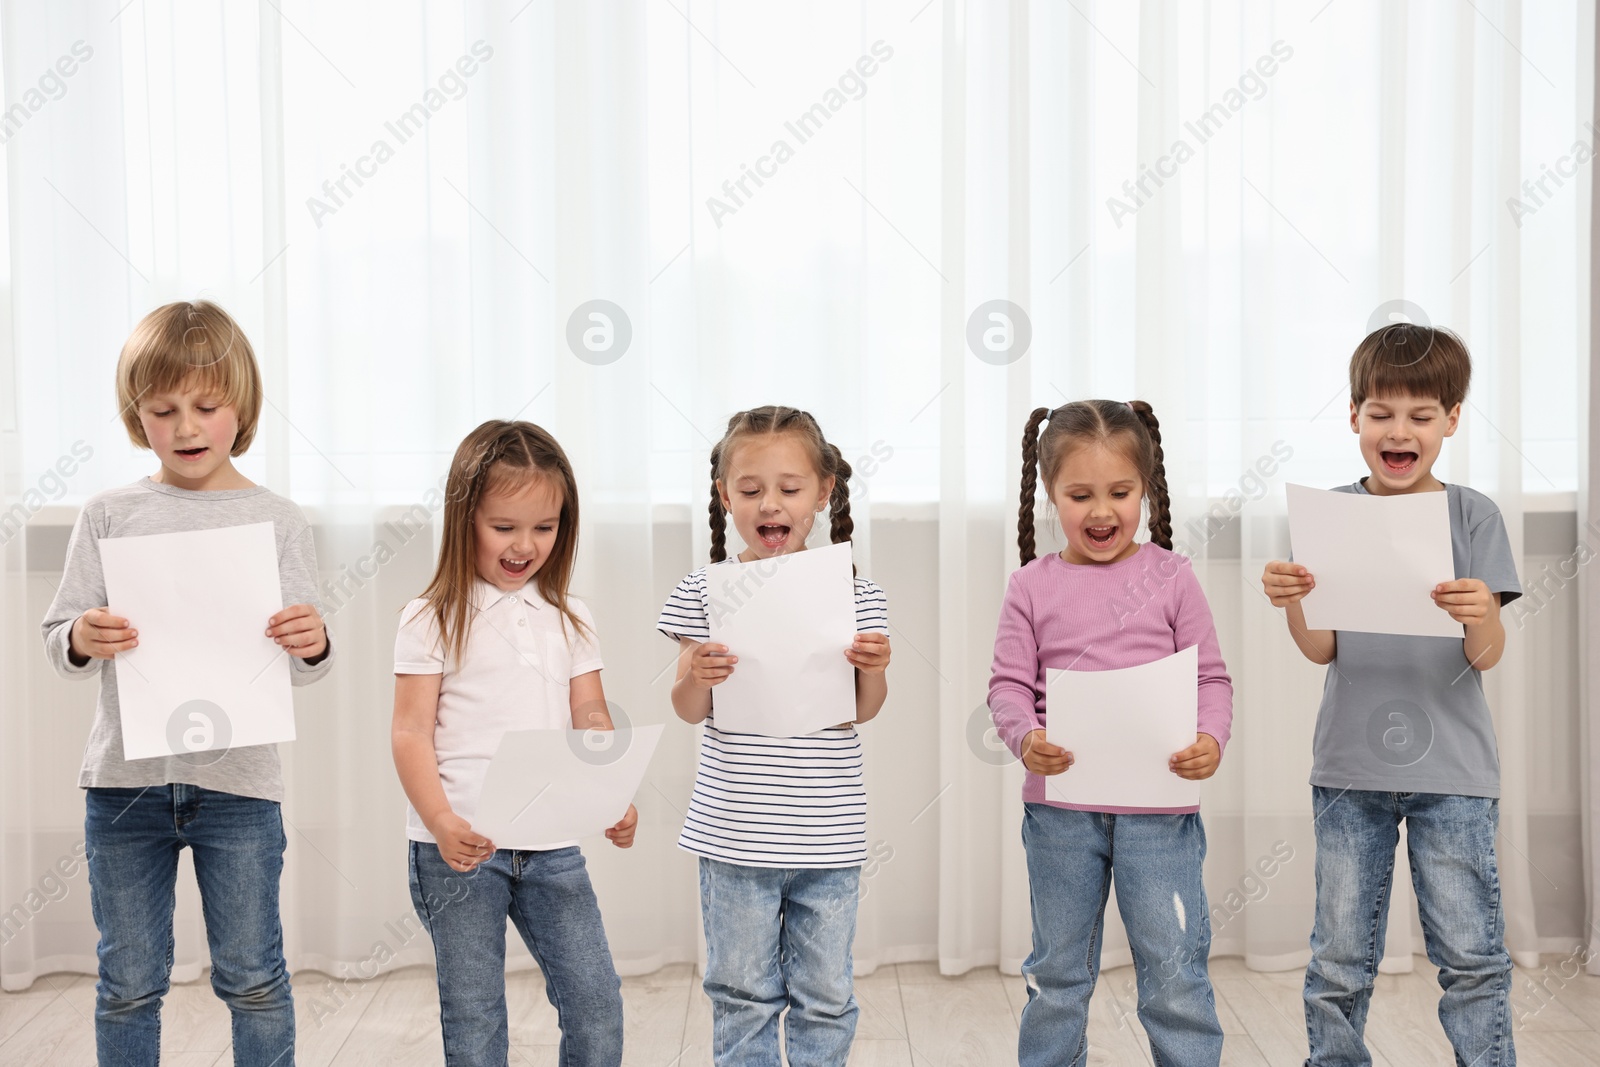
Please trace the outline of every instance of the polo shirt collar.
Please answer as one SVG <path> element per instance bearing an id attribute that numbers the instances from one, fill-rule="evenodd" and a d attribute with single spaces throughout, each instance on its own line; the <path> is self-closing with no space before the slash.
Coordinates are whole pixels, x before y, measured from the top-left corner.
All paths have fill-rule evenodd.
<path id="1" fill-rule="evenodd" d="M 480 612 L 485 611 L 499 603 L 509 596 L 516 596 L 519 603 L 525 603 L 535 609 L 539 608 L 542 602 L 536 586 L 531 580 L 515 593 L 508 593 L 479 576 L 475 579 L 472 594 L 472 603 L 475 609 Z"/>

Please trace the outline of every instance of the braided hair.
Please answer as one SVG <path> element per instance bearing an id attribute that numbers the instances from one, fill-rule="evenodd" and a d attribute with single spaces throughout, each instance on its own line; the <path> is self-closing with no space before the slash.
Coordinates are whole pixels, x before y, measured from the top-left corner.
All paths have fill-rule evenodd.
<path id="1" fill-rule="evenodd" d="M 853 470 L 837 447 L 826 440 L 813 416 L 806 411 L 778 405 L 769 405 L 738 412 L 730 418 L 724 436 L 712 449 L 710 459 L 711 486 L 708 513 L 711 530 L 711 562 L 721 562 L 727 558 L 726 541 L 727 512 L 723 505 L 719 483 L 726 485 L 730 460 L 737 444 L 750 437 L 760 435 L 795 434 L 803 443 L 821 480 L 834 479 L 829 501 L 831 544 L 851 541 L 854 525 L 850 512 L 849 485 Z"/>
<path id="2" fill-rule="evenodd" d="M 1067 403 L 1053 410 L 1041 407 L 1031 412 L 1024 430 L 1022 449 L 1023 460 L 1018 525 L 1019 560 L 1023 565 L 1035 558 L 1035 533 L 1034 510 L 1038 478 L 1042 474 L 1048 492 L 1069 446 L 1084 443 L 1116 444 L 1127 452 L 1140 474 L 1149 508 L 1149 529 L 1152 542 L 1169 550 L 1173 547 L 1170 502 L 1159 424 L 1149 404 L 1143 401 L 1084 400 Z"/>

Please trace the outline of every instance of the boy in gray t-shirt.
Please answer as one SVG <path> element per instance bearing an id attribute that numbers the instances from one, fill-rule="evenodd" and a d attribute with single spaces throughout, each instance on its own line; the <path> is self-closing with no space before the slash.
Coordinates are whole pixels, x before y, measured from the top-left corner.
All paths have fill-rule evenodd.
<path id="1" fill-rule="evenodd" d="M 1312 775 L 1316 841 L 1316 913 L 1304 990 L 1310 1054 L 1307 1067 L 1372 1062 L 1362 1037 L 1385 933 L 1399 823 L 1406 821 L 1410 862 L 1429 959 L 1440 967 L 1440 1019 L 1459 1063 L 1514 1064 L 1509 993 L 1512 981 L 1494 845 L 1498 819 L 1499 765 L 1494 731 L 1480 676 L 1503 655 L 1506 635 L 1498 611 L 1521 593 L 1502 517 L 1491 499 L 1469 488 L 1441 483 L 1431 472 L 1445 438 L 1454 434 L 1470 380 L 1470 357 L 1462 341 L 1448 330 L 1399 323 L 1369 333 L 1352 356 L 1350 419 L 1370 475 L 1338 491 L 1383 495 L 1441 491 L 1447 494 L 1456 580 L 1438 585 L 1430 595 L 1463 629 L 1459 639 L 1307 629 L 1300 600 L 1315 586 L 1314 576 L 1297 564 L 1274 561 L 1264 571 L 1263 588 L 1275 606 L 1285 607 L 1292 640 L 1309 660 L 1329 666 L 1315 732 Z"/>
<path id="2" fill-rule="evenodd" d="M 220 741 L 230 731 L 227 709 L 195 699 L 175 708 L 167 726 L 172 755 L 125 759 L 114 657 L 139 645 L 139 621 L 110 613 L 99 549 L 100 539 L 273 523 L 283 608 L 260 623 L 289 659 L 291 684 L 309 684 L 328 673 L 332 653 L 316 601 L 316 566 L 310 530 L 298 506 L 245 478 L 231 463 L 252 441 L 262 402 L 260 376 L 251 346 L 232 318 L 209 301 L 169 303 L 146 316 L 129 336 L 118 363 L 117 390 L 122 419 L 134 445 L 152 450 L 161 463 L 154 476 L 94 495 L 83 507 L 69 541 L 64 576 L 42 626 L 47 655 L 65 678 L 99 678 L 101 689 L 79 779 L 86 798 L 85 839 L 92 909 L 100 936 L 94 1024 L 100 1066 L 158 1062 L 161 1000 L 169 988 L 175 887 L 180 851 L 190 848 L 204 915 L 214 990 L 231 1008 L 234 1062 L 292 1064 L 295 1039 L 294 1003 L 282 948 L 279 888 L 286 842 L 280 808 L 284 788 L 275 745 L 205 748 L 198 743 L 208 732 Z"/>

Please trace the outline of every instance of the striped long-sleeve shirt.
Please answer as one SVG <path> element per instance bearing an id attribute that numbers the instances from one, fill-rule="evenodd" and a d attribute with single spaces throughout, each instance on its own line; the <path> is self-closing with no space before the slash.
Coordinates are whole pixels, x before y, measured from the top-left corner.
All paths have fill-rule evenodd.
<path id="1" fill-rule="evenodd" d="M 861 741 L 854 727 L 826 729 L 798 737 L 774 737 L 717 730 L 714 711 L 705 719 L 696 779 L 679 846 L 694 854 L 745 866 L 825 868 L 855 866 L 867 860 Z M 657 627 L 674 641 L 683 636 L 701 642 L 710 640 L 706 567 L 683 578 L 665 603 Z M 888 633 L 887 598 L 874 582 L 857 577 L 854 581 L 857 631 Z"/>

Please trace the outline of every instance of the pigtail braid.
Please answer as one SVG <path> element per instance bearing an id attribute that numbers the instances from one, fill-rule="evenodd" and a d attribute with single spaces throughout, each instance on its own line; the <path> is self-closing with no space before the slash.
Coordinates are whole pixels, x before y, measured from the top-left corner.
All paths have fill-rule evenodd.
<path id="1" fill-rule="evenodd" d="M 829 502 L 830 522 L 830 543 L 850 542 L 853 534 L 854 524 L 851 515 L 849 493 L 849 483 L 853 473 L 852 468 L 836 445 L 828 443 L 825 448 L 825 457 L 831 466 L 834 483 Z M 857 574 L 857 569 L 852 562 L 852 575 Z"/>
<path id="2" fill-rule="evenodd" d="M 1147 402 L 1135 399 L 1129 405 L 1149 435 L 1153 448 L 1153 468 L 1147 492 L 1150 510 L 1149 527 L 1152 542 L 1165 549 L 1172 550 L 1172 535 L 1170 497 L 1164 466 L 1164 457 L 1158 420 Z"/>
<path id="3" fill-rule="evenodd" d="M 717 482 L 724 442 L 720 442 L 712 448 L 710 460 L 711 474 L 711 492 L 708 510 L 711 533 L 711 563 L 717 563 L 726 560 L 726 513 L 722 504 Z"/>
<path id="4" fill-rule="evenodd" d="M 854 524 L 850 513 L 849 484 L 853 470 L 836 445 L 828 444 L 828 457 L 831 463 L 834 483 L 829 502 L 830 516 L 830 543 L 837 543 L 851 540 Z"/>
<path id="5" fill-rule="evenodd" d="M 1022 474 L 1018 523 L 1018 540 L 1020 563 L 1024 566 L 1035 558 L 1035 522 L 1034 513 L 1038 476 L 1038 443 L 1040 426 L 1050 415 L 1050 409 L 1041 407 L 1032 412 L 1025 426 L 1022 442 Z"/>

